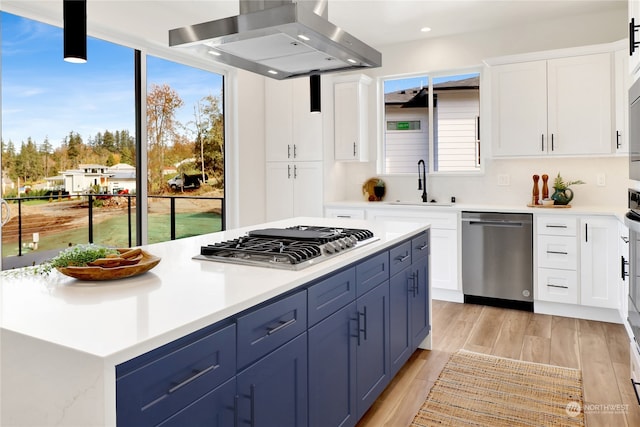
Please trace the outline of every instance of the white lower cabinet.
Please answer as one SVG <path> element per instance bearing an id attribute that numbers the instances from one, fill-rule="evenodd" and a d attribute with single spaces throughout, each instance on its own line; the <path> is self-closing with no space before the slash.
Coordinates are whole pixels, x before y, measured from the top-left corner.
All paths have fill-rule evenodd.
<path id="1" fill-rule="evenodd" d="M 578 287 L 577 272 L 574 270 L 567 270 L 543 268 L 538 268 L 538 299 L 546 301 L 573 304 L 578 304 Z"/>
<path id="2" fill-rule="evenodd" d="M 298 216 L 322 216 L 323 208 L 323 196 L 322 187 L 323 167 L 322 162 L 266 162 L 266 215 L 268 221 L 283 219 Z"/>
<path id="3" fill-rule="evenodd" d="M 612 218 L 600 217 L 583 217 L 580 221 L 580 254 L 581 258 L 580 269 L 580 301 L 581 305 L 618 309 L 618 278 L 620 268 L 618 255 L 618 221 Z"/>

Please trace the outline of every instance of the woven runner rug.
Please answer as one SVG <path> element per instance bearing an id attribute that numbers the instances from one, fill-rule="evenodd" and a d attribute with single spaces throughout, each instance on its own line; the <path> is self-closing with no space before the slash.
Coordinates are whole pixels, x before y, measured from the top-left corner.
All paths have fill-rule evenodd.
<path id="1" fill-rule="evenodd" d="M 485 426 L 489 427 L 542 426 L 584 426 L 582 376 L 580 370 L 504 358 L 461 350 L 451 356 L 410 427 L 437 426 Z"/>

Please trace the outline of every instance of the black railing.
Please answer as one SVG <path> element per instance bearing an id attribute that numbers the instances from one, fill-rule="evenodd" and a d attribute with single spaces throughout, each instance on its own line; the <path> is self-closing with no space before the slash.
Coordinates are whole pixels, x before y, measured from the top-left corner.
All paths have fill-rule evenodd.
<path id="1" fill-rule="evenodd" d="M 4 199 L 13 207 L 16 203 L 18 213 L 17 218 L 18 224 L 17 229 L 18 257 L 23 255 L 24 228 L 23 221 L 23 203 L 36 200 L 81 200 L 86 199 L 87 203 L 88 221 L 88 243 L 94 243 L 94 205 L 97 200 L 104 200 L 118 197 L 127 199 L 127 229 L 128 247 L 134 246 L 134 238 L 133 225 L 135 224 L 134 215 L 132 215 L 132 202 L 136 197 L 136 195 L 130 194 L 118 194 L 114 195 L 106 194 L 93 194 L 87 193 L 61 196 L 57 195 L 47 196 L 32 196 L 9 198 Z M 205 200 L 216 200 L 220 201 L 220 230 L 226 229 L 225 212 L 225 197 L 183 196 L 172 196 L 148 195 L 147 199 L 169 199 L 170 205 L 169 213 L 170 221 L 170 240 L 176 240 L 176 200 L 186 200 L 190 199 Z M 60 214 L 64 214 L 64 208 L 60 210 Z M 3 231 L 3 241 L 5 239 Z"/>

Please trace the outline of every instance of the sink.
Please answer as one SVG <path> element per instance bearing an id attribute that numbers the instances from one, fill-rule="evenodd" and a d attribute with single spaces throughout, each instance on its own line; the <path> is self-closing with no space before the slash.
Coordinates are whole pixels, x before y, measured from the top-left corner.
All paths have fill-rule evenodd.
<path id="1" fill-rule="evenodd" d="M 397 200 L 395 201 L 385 202 L 386 204 L 393 205 L 417 206 L 430 207 L 449 207 L 453 206 L 453 203 L 441 202 L 433 202 L 411 201 L 401 201 Z"/>

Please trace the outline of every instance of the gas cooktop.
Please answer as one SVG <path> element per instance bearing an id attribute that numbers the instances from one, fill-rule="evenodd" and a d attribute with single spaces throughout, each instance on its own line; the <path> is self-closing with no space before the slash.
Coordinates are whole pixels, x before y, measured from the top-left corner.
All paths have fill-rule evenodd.
<path id="1" fill-rule="evenodd" d="M 245 236 L 234 239 L 201 247 L 200 254 L 193 257 L 195 259 L 295 270 L 299 270 L 317 263 L 344 252 L 378 240 L 371 231 L 364 229 L 357 229 L 330 227 L 300 225 L 288 228 L 270 228 L 249 231 Z"/>

